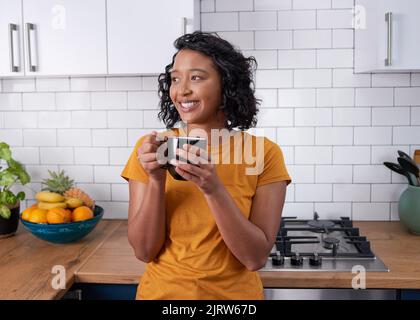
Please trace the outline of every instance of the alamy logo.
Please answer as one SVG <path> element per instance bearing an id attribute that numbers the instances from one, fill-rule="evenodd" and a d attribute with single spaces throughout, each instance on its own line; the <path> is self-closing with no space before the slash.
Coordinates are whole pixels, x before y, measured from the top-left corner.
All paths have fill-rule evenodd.
<path id="1" fill-rule="evenodd" d="M 366 289 L 366 270 L 364 266 L 360 265 L 356 265 L 352 267 L 352 273 L 355 274 L 356 274 L 352 279 L 352 288 L 356 290 L 359 289 Z"/>
<path id="2" fill-rule="evenodd" d="M 52 279 L 51 284 L 52 288 L 56 290 L 65 289 L 66 287 L 66 271 L 63 265 L 54 265 L 51 271 L 52 274 L 56 274 Z"/>

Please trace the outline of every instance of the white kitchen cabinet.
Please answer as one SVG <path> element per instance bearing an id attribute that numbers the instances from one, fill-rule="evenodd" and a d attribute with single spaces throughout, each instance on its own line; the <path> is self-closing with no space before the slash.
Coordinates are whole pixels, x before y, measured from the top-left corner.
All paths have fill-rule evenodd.
<path id="1" fill-rule="evenodd" d="M 416 0 L 356 0 L 355 14 L 355 72 L 407 72 L 420 70 L 420 21 L 419 17 L 420 11 L 420 1 Z"/>
<path id="2" fill-rule="evenodd" d="M 173 44 L 174 40 L 183 34 L 200 29 L 200 5 L 199 0 L 107 0 L 107 23 L 108 45 L 108 73 L 113 75 L 136 74 L 157 74 L 163 72 L 166 65 L 170 63 L 175 52 Z"/>
<path id="3" fill-rule="evenodd" d="M 22 8 L 21 1 L 11 0 L 0 0 L 0 76 L 24 76 L 23 35 Z"/>
<path id="4" fill-rule="evenodd" d="M 25 25 L 25 39 L 26 75 L 84 75 L 107 74 L 106 47 L 106 5 L 104 0 L 23 0 L 23 21 Z"/>

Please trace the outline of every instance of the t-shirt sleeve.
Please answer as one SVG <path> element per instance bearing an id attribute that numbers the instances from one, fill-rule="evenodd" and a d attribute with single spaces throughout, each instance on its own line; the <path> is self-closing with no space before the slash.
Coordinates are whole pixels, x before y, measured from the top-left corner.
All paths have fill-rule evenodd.
<path id="1" fill-rule="evenodd" d="M 288 173 L 285 163 L 283 154 L 281 149 L 277 144 L 272 142 L 266 138 L 264 138 L 265 142 L 264 163 L 264 168 L 262 172 L 258 177 L 257 186 L 259 186 L 275 182 L 283 181 L 287 181 L 287 184 L 291 183 L 291 179 Z"/>
<path id="2" fill-rule="evenodd" d="M 145 171 L 137 157 L 138 157 L 138 150 L 142 144 L 146 136 L 142 136 L 137 142 L 124 168 L 121 174 L 121 177 L 128 181 L 129 179 L 139 181 L 145 183 L 147 183 L 149 178 L 147 172 Z"/>

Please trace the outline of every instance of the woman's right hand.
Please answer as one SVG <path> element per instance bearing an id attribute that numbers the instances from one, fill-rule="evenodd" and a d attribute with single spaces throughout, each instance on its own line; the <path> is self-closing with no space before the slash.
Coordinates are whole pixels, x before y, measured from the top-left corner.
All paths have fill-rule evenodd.
<path id="1" fill-rule="evenodd" d="M 166 178 L 166 170 L 162 166 L 157 160 L 157 151 L 159 147 L 165 141 L 157 141 L 157 132 L 153 131 L 151 135 L 146 136 L 142 144 L 138 150 L 138 159 L 146 172 L 149 176 L 149 179 L 156 180 L 154 181 L 164 182 Z"/>

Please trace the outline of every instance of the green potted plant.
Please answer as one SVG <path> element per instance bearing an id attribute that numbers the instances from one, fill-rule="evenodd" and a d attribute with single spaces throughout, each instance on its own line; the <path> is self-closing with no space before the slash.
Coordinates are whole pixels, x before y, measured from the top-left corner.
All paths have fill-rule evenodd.
<path id="1" fill-rule="evenodd" d="M 21 164 L 12 158 L 12 156 L 9 145 L 4 142 L 0 142 L 0 159 L 2 166 L 5 161 L 7 165 L 6 169 L 0 166 L 0 238 L 11 236 L 16 232 L 19 220 L 20 205 L 20 201 L 25 199 L 25 193 L 21 191 L 15 194 L 9 189 L 19 180 L 23 186 L 31 180 L 29 175 Z"/>

